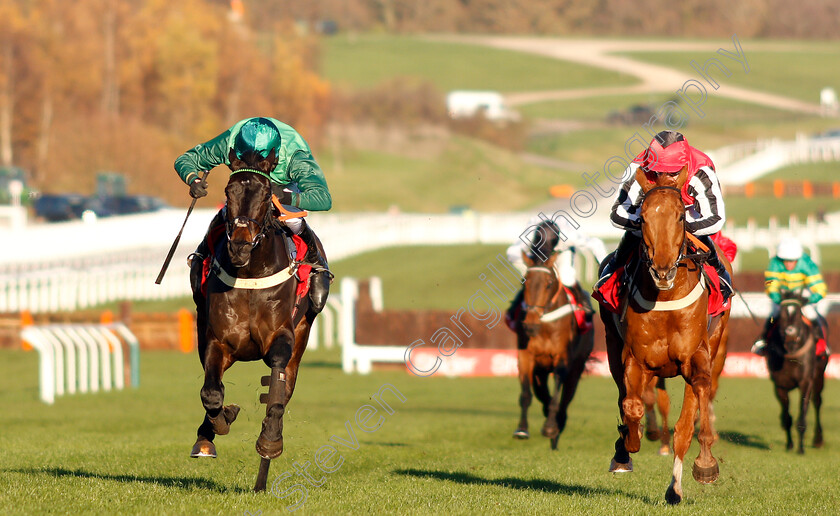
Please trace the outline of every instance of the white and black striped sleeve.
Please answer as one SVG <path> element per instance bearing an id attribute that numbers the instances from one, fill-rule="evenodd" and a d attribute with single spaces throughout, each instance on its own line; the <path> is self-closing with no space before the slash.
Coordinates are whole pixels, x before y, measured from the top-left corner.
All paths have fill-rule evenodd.
<path id="1" fill-rule="evenodd" d="M 643 193 L 641 187 L 635 179 L 635 172 L 639 165 L 635 164 L 631 164 L 628 170 L 630 178 L 623 184 L 616 200 L 612 208 L 610 219 L 614 226 L 621 229 L 632 230 L 638 230 L 640 225 L 640 209 L 643 198 Z"/>
<path id="2" fill-rule="evenodd" d="M 687 230 L 693 234 L 701 236 L 714 234 L 720 231 L 725 223 L 725 208 L 719 181 L 714 171 L 709 167 L 701 167 L 689 182 L 687 193 L 695 199 L 694 205 L 687 208 L 686 214 Z"/>

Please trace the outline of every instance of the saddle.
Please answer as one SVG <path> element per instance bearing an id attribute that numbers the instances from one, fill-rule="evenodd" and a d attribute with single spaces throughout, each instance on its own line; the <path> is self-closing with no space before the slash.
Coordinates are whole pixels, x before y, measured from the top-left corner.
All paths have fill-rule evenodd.
<path id="1" fill-rule="evenodd" d="M 623 315 L 627 304 L 634 280 L 635 275 L 641 267 L 641 258 L 639 252 L 632 252 L 628 258 L 624 266 L 619 267 L 610 278 L 606 280 L 599 290 L 594 291 L 592 296 L 610 312 Z M 708 294 L 708 313 L 710 317 L 718 316 L 730 307 L 730 300 L 724 300 L 720 285 L 720 279 L 715 268 L 707 263 L 703 263 L 703 276 Z M 690 238 L 687 253 L 701 255 L 709 250 L 695 239 Z"/>

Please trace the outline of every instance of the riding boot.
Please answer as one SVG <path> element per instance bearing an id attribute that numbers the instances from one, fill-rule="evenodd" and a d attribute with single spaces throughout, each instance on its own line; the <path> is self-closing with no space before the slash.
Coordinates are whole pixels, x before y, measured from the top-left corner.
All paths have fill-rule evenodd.
<path id="1" fill-rule="evenodd" d="M 313 266 L 310 276 L 310 281 L 309 294 L 311 309 L 316 314 L 321 312 L 325 306 L 329 292 L 330 285 L 334 276 L 329 270 L 326 258 L 319 252 L 317 244 L 317 237 L 308 224 L 304 223 L 299 235 L 307 245 L 307 253 L 303 261 Z"/>
<path id="2" fill-rule="evenodd" d="M 506 324 L 512 331 L 517 332 L 521 329 L 522 321 L 522 314 L 524 313 L 521 308 L 524 298 L 524 288 L 518 291 L 506 313 L 505 320 Z"/>
<path id="3" fill-rule="evenodd" d="M 811 322 L 814 327 L 814 335 L 817 342 L 821 340 L 825 343 L 825 348 L 824 355 L 830 355 L 831 351 L 828 345 L 828 341 L 826 331 L 827 323 L 824 318 L 820 315 L 818 315 L 816 320 L 811 320 Z"/>
<path id="4" fill-rule="evenodd" d="M 591 330 L 594 326 L 592 322 L 594 311 L 589 294 L 585 292 L 579 282 L 576 282 L 575 285 L 568 288 L 572 293 L 577 305 L 583 309 L 584 317 L 583 322 L 578 320 L 579 325 L 583 333 Z"/>
<path id="5" fill-rule="evenodd" d="M 751 347 L 751 352 L 760 356 L 765 356 L 767 343 L 770 338 L 771 330 L 774 323 L 772 317 L 767 317 L 764 327 L 759 337 Z"/>
<path id="6" fill-rule="evenodd" d="M 707 262 L 714 267 L 720 279 L 721 292 L 724 299 L 724 304 L 733 294 L 731 278 L 723 263 L 719 259 L 716 248 L 714 243 L 708 235 L 696 237 L 709 248 L 711 252 Z"/>
<path id="7" fill-rule="evenodd" d="M 593 291 L 598 291 L 603 285 L 620 267 L 624 265 L 631 252 L 638 248 L 641 237 L 634 235 L 632 231 L 626 231 L 618 246 L 607 263 L 604 267 L 598 280 L 593 287 Z"/>

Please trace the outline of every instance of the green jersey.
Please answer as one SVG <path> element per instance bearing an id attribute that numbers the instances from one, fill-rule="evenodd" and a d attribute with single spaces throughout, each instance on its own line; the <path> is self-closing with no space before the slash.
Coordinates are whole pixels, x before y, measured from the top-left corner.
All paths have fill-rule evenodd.
<path id="1" fill-rule="evenodd" d="M 272 118 L 268 118 L 277 128 L 281 137 L 281 144 L 278 153 L 279 160 L 276 167 L 270 174 L 271 180 L 281 185 L 294 185 L 300 191 L 292 194 L 292 205 L 302 209 L 316 211 L 328 211 L 332 204 L 331 196 L 323 173 L 313 157 L 307 143 L 291 126 Z M 209 170 L 219 165 L 230 165 L 229 155 L 240 129 L 250 118 L 239 122 L 223 133 L 210 140 L 187 151 L 175 160 L 175 170 L 187 185 L 199 176 L 200 171 Z"/>
<path id="2" fill-rule="evenodd" d="M 811 293 L 808 303 L 815 303 L 821 300 L 827 293 L 827 287 L 821 275 L 817 266 L 807 254 L 803 254 L 801 258 L 797 261 L 795 267 L 790 271 L 786 269 L 782 260 L 777 257 L 771 259 L 767 271 L 765 271 L 765 290 L 773 302 L 777 304 L 781 302 L 781 292 L 803 288 L 807 288 Z"/>

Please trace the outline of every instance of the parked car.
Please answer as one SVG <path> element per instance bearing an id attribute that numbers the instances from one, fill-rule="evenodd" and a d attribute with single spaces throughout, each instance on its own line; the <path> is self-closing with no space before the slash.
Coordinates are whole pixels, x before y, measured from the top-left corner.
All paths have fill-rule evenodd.
<path id="1" fill-rule="evenodd" d="M 81 218 L 82 213 L 87 209 L 88 200 L 85 196 L 78 194 L 42 194 L 37 197 L 33 203 L 33 207 L 35 212 L 35 216 L 50 222 L 66 221 Z"/>
<path id="2" fill-rule="evenodd" d="M 34 203 L 35 215 L 51 222 L 81 219 L 84 212 L 90 212 L 97 217 L 104 217 L 151 212 L 168 207 L 166 203 L 159 198 L 145 195 L 94 196 L 87 197 L 79 194 L 41 194 Z"/>

